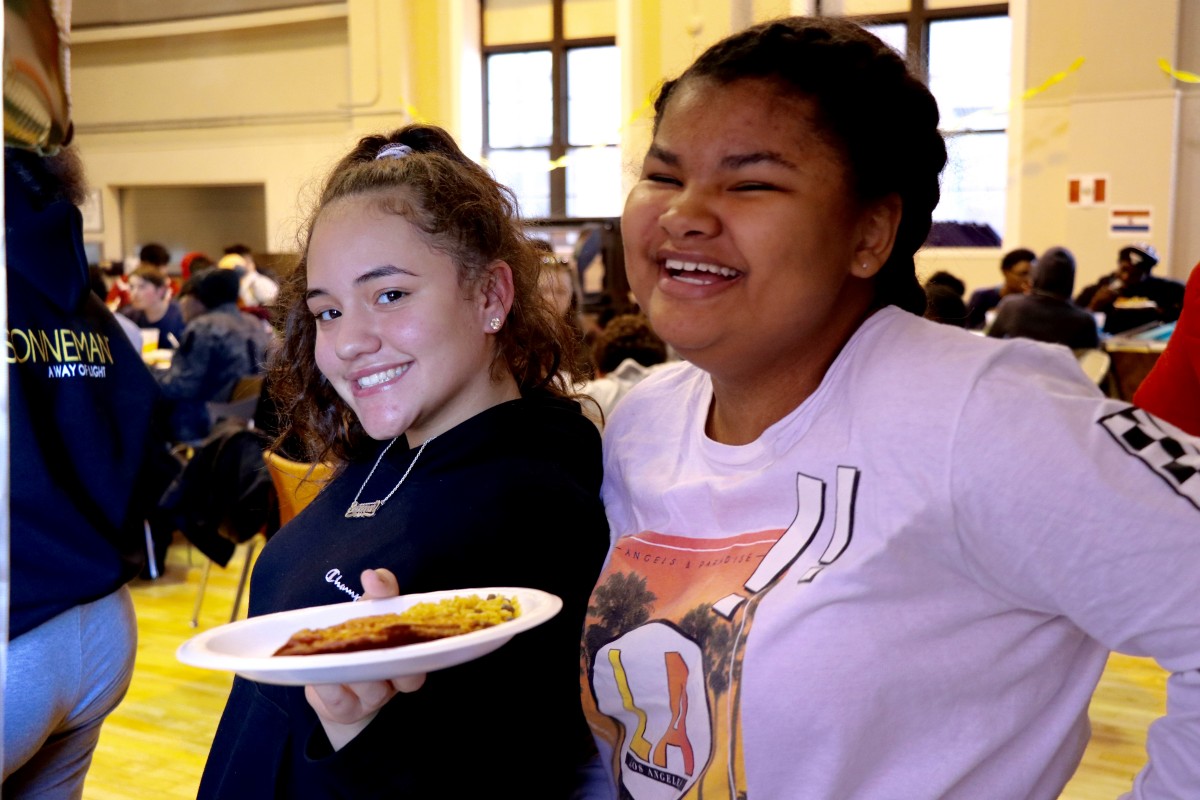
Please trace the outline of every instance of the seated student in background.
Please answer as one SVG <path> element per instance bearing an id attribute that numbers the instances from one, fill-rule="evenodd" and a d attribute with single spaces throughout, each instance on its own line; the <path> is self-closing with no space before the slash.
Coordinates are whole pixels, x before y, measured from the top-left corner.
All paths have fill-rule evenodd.
<path id="1" fill-rule="evenodd" d="M 173 438 L 182 442 L 196 442 L 209 434 L 210 422 L 206 404 L 211 401 L 226 401 L 239 378 L 263 371 L 267 351 L 271 338 L 257 319 L 240 311 L 237 306 L 238 276 L 231 270 L 210 270 L 200 276 L 192 292 L 204 311 L 188 323 L 168 369 L 154 371 L 164 395 L 172 404 L 170 420 Z"/>
<path id="2" fill-rule="evenodd" d="M 153 328 L 159 331 L 158 348 L 163 349 L 174 349 L 181 339 L 186 324 L 180 307 L 172 297 L 168 278 L 160 268 L 143 264 L 129 276 L 130 306 L 125 313 L 139 328 Z"/>
<path id="3" fill-rule="evenodd" d="M 1036 255 L 1032 250 L 1019 248 L 1006 253 L 1003 257 L 1000 265 L 1003 281 L 1000 285 L 974 291 L 968 302 L 968 314 L 966 327 L 973 329 L 980 329 L 985 327 L 988 312 L 997 306 L 1004 297 L 1014 294 L 1023 294 L 1029 291 L 1031 274 Z"/>
<path id="4" fill-rule="evenodd" d="M 118 272 L 105 300 L 110 308 L 116 311 L 128 311 L 132 303 L 130 278 L 125 276 L 124 272 Z M 166 268 L 170 261 L 169 251 L 162 245 L 157 243 L 148 243 L 139 249 L 139 263 L 137 268 L 148 267 L 157 269 L 165 274 Z"/>
<path id="5" fill-rule="evenodd" d="M 269 307 L 274 304 L 279 292 L 279 286 L 274 280 L 258 271 L 252 252 L 248 246 L 237 244 L 225 248 L 225 253 L 218 263 L 220 269 L 233 269 L 239 276 L 240 280 L 238 301 L 241 306 L 248 309 Z"/>
<path id="6" fill-rule="evenodd" d="M 651 372 L 651 368 L 667 361 L 667 346 L 653 331 L 645 317 L 639 314 L 622 314 L 612 318 L 598 335 L 593 345 L 593 356 L 599 377 L 586 383 L 580 393 L 589 396 L 600 409 L 603 421 L 627 392 Z"/>
<path id="7" fill-rule="evenodd" d="M 114 313 L 113 316 L 135 349 L 140 351 L 142 347 L 142 338 L 139 326 L 134 323 L 126 314 Z M 103 302 L 107 296 L 108 287 L 104 277 L 104 271 L 99 265 L 91 264 L 88 268 L 89 285 L 93 293 Z"/>
<path id="8" fill-rule="evenodd" d="M 924 317 L 933 321 L 965 328 L 967 317 L 967 310 L 963 298 L 965 291 L 965 284 L 949 272 L 937 271 L 927 280 L 924 286 L 927 304 Z"/>
<path id="9" fill-rule="evenodd" d="M 1008 296 L 1001 301 L 987 335 L 996 338 L 1022 337 L 1046 342 L 1062 344 L 1073 349 L 1096 348 L 1099 344 L 1099 333 L 1095 318 L 1092 314 L 1076 306 L 1070 299 L 1073 292 L 1076 265 L 1073 254 L 1064 247 L 1051 247 L 1038 258 L 1034 267 L 1032 288 L 1029 294 Z"/>
<path id="10" fill-rule="evenodd" d="M 579 701 L 579 636 L 591 585 L 607 550 L 607 527 L 600 499 L 600 436 L 573 400 L 577 341 L 565 318 L 538 299 L 539 259 L 521 231 L 512 195 L 459 149 L 442 129 L 414 124 L 389 135 L 365 137 L 331 172 L 307 230 L 303 256 L 282 290 L 285 337 L 273 359 L 270 380 L 283 411 L 283 434 L 294 433 L 310 447 L 308 460 L 336 463 L 337 475 L 306 509 L 271 538 L 253 569 L 250 616 L 383 595 L 494 586 L 525 586 L 549 591 L 564 600 L 558 616 L 475 661 L 429 674 L 423 685 L 407 680 L 285 688 L 236 678 L 200 785 L 199 798 L 567 798 L 578 767 L 594 752 Z"/>
<path id="11" fill-rule="evenodd" d="M 961 299 L 965 296 L 965 283 L 955 275 L 947 271 L 939 270 L 929 277 L 925 283 L 925 287 L 934 286 L 942 286 L 946 288 Z"/>
<path id="12" fill-rule="evenodd" d="M 1166 348 L 1134 394 L 1132 402 L 1193 435 L 1200 436 L 1200 263 L 1193 268 L 1187 284 L 1181 313 Z"/>
<path id="13" fill-rule="evenodd" d="M 216 266 L 208 256 L 202 252 L 198 251 L 193 251 L 184 255 L 180 262 L 181 270 L 181 278 L 185 281 L 192 277 Z"/>
<path id="14" fill-rule="evenodd" d="M 532 238 L 531 243 L 539 258 L 539 269 L 538 286 L 541 297 L 560 316 L 565 319 L 583 346 L 579 349 L 577 369 L 581 375 L 590 376 L 594 370 L 587 333 L 583 317 L 583 296 L 578 274 L 569 262 L 559 259 L 550 242 L 539 238 Z"/>
<path id="15" fill-rule="evenodd" d="M 183 281 L 176 299 L 186 324 L 205 312 L 205 308 L 196 297 L 196 288 L 205 273 L 196 273 Z"/>
<path id="16" fill-rule="evenodd" d="M 1150 273 L 1159 260 L 1156 250 L 1151 244 L 1139 243 L 1121 249 L 1118 254 L 1118 269 L 1083 290 L 1076 299 L 1076 303 L 1090 311 L 1104 313 L 1106 317 L 1103 329 L 1106 333 L 1115 334 L 1156 322 L 1169 322 L 1178 319 L 1182 307 L 1184 292 L 1184 285 L 1176 280 L 1154 277 Z"/>

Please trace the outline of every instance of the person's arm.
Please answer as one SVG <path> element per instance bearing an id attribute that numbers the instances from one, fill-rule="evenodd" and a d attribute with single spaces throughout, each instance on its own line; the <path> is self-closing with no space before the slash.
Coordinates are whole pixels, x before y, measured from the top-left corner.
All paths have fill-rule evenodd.
<path id="1" fill-rule="evenodd" d="M 363 682 L 350 684 L 308 685 L 305 690 L 306 699 L 315 711 L 333 751 L 339 751 L 366 728 L 385 704 L 398 692 L 412 692 L 418 690 L 425 682 L 425 674 L 401 677 L 388 681 Z M 364 591 L 363 600 L 381 599 L 400 595 L 399 588 L 395 575 L 385 569 L 365 570 L 360 577 Z"/>
<path id="2" fill-rule="evenodd" d="M 1121 286 L 1119 281 L 1113 276 L 1109 276 L 1097 283 L 1084 289 L 1076 299 L 1078 305 L 1090 311 L 1107 311 L 1120 295 Z"/>
<path id="3" fill-rule="evenodd" d="M 155 372 L 164 396 L 170 400 L 189 399 L 199 397 L 210 363 L 212 346 L 211 337 L 199 335 L 197 325 L 184 331 L 182 341 L 173 356 L 168 369 Z"/>
<path id="4" fill-rule="evenodd" d="M 1154 659 L 1172 674 L 1168 682 L 1167 714 L 1150 727 L 1147 742 L 1148 762 L 1136 779 L 1131 797 L 1141 800 L 1187 796 L 1200 786 L 1200 542 L 1200 488 L 1186 466 L 1200 458 L 1200 440 L 1163 429 L 1153 418 L 1118 401 L 1103 398 L 1072 366 L 1066 354 L 1045 351 L 984 376 L 979 382 L 993 397 L 989 404 L 968 403 L 958 430 L 964 432 L 955 448 L 955 476 L 950 487 L 962 549 L 985 588 L 1032 612 L 1065 619 L 1108 649 Z M 1045 391 L 1031 392 L 1026 378 L 1037 358 L 1044 362 L 1036 372 Z M 980 431 L 1006 432 L 979 442 Z"/>
<path id="5" fill-rule="evenodd" d="M 1133 401 L 1137 405 L 1194 435 L 1200 436 L 1200 264 L 1193 269 L 1187 285 L 1185 306 L 1164 351 L 1134 394 Z"/>

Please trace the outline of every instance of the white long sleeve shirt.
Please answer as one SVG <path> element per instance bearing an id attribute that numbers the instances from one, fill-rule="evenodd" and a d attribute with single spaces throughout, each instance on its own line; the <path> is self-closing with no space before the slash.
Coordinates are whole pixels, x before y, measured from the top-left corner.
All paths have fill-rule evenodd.
<path id="1" fill-rule="evenodd" d="M 689 364 L 663 369 L 626 395 L 605 431 L 605 501 L 614 544 L 593 596 L 585 636 L 588 667 L 583 699 L 610 777 L 635 798 L 794 798 L 838 800 L 1056 798 L 1076 767 L 1090 735 L 1086 709 L 1110 649 L 1155 658 L 1170 671 L 1167 714 L 1148 733 L 1149 765 L 1137 776 L 1130 798 L 1200 798 L 1200 441 L 1098 392 L 1065 348 L 1029 342 L 988 340 L 889 308 L 874 314 L 849 341 L 814 394 L 748 446 L 722 446 L 703 433 L 712 390 L 707 374 Z"/>

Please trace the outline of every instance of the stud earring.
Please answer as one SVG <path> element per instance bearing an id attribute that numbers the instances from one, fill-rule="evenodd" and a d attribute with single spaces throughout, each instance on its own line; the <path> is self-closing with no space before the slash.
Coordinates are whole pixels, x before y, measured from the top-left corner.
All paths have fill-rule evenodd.
<path id="1" fill-rule="evenodd" d="M 865 270 L 869 269 L 869 264 L 865 262 L 861 265 L 861 269 Z"/>
<path id="2" fill-rule="evenodd" d="M 498 332 L 501 328 L 503 324 L 501 318 L 495 317 L 489 321 L 490 328 L 494 332 Z"/>

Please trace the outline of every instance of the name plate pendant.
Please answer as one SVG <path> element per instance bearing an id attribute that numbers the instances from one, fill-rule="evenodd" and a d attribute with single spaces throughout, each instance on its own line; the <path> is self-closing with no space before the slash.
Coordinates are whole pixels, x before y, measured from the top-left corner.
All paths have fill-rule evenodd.
<path id="1" fill-rule="evenodd" d="M 373 517 L 382 504 L 382 501 L 376 501 L 361 503 L 357 501 L 352 503 L 345 513 L 345 518 L 366 518 Z"/>

